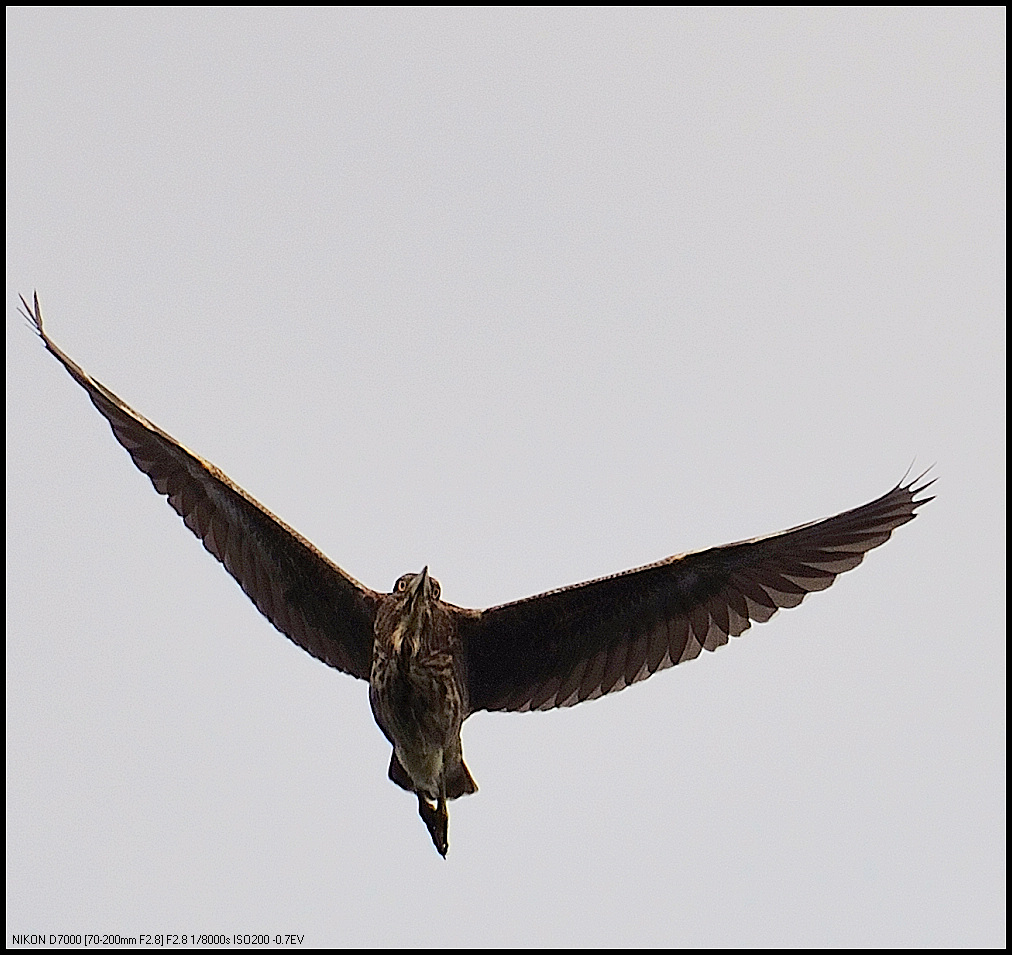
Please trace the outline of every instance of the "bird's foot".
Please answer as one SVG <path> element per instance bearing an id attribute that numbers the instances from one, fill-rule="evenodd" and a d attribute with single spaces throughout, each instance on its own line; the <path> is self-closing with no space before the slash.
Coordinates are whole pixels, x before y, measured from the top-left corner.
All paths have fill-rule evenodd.
<path id="1" fill-rule="evenodd" d="M 422 794 L 418 794 L 419 814 L 426 826 L 435 847 L 442 857 L 446 857 L 448 849 L 448 814 L 446 808 L 445 801 L 440 800 L 438 805 L 432 806 Z"/>

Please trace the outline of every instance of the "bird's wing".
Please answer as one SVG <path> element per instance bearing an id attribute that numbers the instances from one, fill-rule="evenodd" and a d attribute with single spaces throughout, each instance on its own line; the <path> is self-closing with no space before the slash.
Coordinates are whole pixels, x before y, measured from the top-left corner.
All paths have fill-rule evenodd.
<path id="1" fill-rule="evenodd" d="M 110 423 L 114 436 L 197 537 L 224 566 L 267 619 L 295 643 L 326 664 L 362 679 L 370 679 L 374 618 L 379 595 L 358 583 L 289 526 L 282 522 L 214 466 L 198 457 L 135 411 L 58 349 L 46 333 L 36 294 L 33 309 L 22 297 L 25 313 L 47 347 L 88 394 L 93 404 Z"/>
<path id="2" fill-rule="evenodd" d="M 470 710 L 538 710 L 571 705 L 622 689 L 662 669 L 696 657 L 702 649 L 712 650 L 744 632 L 753 621 L 766 622 L 778 609 L 797 606 L 808 593 L 828 588 L 838 574 L 858 566 L 867 551 L 884 543 L 894 529 L 914 518 L 916 508 L 932 498 L 914 498 L 932 482 L 917 485 L 920 477 L 863 506 L 777 534 L 672 557 L 650 565 L 488 609 L 460 621 L 467 665 Z"/>

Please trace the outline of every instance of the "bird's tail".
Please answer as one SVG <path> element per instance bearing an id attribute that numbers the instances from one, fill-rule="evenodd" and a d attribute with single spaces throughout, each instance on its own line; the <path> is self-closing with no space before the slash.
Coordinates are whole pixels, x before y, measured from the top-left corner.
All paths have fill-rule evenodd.
<path id="1" fill-rule="evenodd" d="M 448 799 L 455 799 L 461 796 L 477 792 L 477 786 L 462 758 L 448 775 L 446 781 L 446 795 Z"/>
<path id="2" fill-rule="evenodd" d="M 453 799 L 476 792 L 478 788 L 464 762 L 461 758 L 449 772 L 446 779 L 446 798 Z M 388 776 L 393 783 L 410 792 L 415 792 L 416 788 L 410 777 L 397 758 L 396 753 L 391 753 Z"/>

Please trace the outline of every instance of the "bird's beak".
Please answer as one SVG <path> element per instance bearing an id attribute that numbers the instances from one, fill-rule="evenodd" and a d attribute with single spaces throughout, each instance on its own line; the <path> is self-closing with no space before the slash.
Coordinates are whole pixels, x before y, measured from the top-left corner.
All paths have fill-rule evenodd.
<path id="1" fill-rule="evenodd" d="M 413 602 L 416 600 L 419 594 L 424 594 L 425 590 L 425 585 L 428 579 L 428 570 L 427 566 L 413 580 L 410 587 L 409 599 Z"/>

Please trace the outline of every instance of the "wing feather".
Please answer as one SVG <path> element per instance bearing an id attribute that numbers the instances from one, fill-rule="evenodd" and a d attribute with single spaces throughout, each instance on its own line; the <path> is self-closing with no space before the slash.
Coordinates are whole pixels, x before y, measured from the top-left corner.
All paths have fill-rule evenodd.
<path id="1" fill-rule="evenodd" d="M 107 419 L 117 440 L 206 548 L 227 570 L 266 618 L 292 641 L 327 664 L 362 679 L 369 680 L 375 612 L 379 595 L 358 583 L 301 536 L 256 501 L 216 467 L 184 448 L 180 443 L 141 416 L 64 354 L 47 335 L 36 295 L 33 308 L 22 298 L 26 314 L 48 349 L 86 392 L 98 411 Z"/>
<path id="2" fill-rule="evenodd" d="M 896 528 L 913 519 L 917 508 L 933 498 L 918 497 L 933 481 L 921 483 L 922 476 L 859 508 L 773 535 L 670 558 L 651 565 L 489 609 L 461 621 L 472 711 L 542 709 L 567 706 L 621 689 L 664 668 L 694 658 L 704 649 L 713 651 L 757 622 L 767 622 L 778 609 L 798 606 L 807 594 L 828 588 L 839 574 L 856 567 L 870 550 L 884 543 Z"/>

